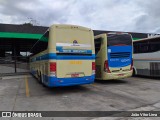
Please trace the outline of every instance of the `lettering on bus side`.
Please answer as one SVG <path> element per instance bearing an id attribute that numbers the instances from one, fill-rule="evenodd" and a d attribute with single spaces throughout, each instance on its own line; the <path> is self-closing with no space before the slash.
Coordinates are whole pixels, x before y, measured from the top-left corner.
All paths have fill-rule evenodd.
<path id="1" fill-rule="evenodd" d="M 63 52 L 69 53 L 73 51 L 71 50 L 63 50 Z"/>
<path id="2" fill-rule="evenodd" d="M 70 61 L 70 64 L 82 64 L 82 61 Z"/>
<path id="3" fill-rule="evenodd" d="M 122 59 L 121 62 L 126 62 L 130 61 L 130 59 Z"/>
<path id="4" fill-rule="evenodd" d="M 111 62 L 118 61 L 120 60 L 118 59 L 110 59 Z"/>

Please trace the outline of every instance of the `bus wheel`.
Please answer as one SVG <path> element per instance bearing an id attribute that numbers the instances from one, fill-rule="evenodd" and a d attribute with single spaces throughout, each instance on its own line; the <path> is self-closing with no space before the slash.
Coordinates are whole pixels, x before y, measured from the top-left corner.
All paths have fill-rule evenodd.
<path id="1" fill-rule="evenodd" d="M 39 78 L 39 83 L 42 84 L 42 76 L 40 71 Z"/>
<path id="2" fill-rule="evenodd" d="M 38 82 L 41 83 L 41 73 L 37 71 Z"/>
<path id="3" fill-rule="evenodd" d="M 133 71 L 132 76 L 135 76 L 135 69 L 133 67 Z"/>
<path id="4" fill-rule="evenodd" d="M 38 82 L 40 81 L 39 77 L 39 73 L 37 69 L 36 77 Z"/>
<path id="5" fill-rule="evenodd" d="M 44 82 L 44 79 L 42 74 L 41 77 L 41 83 L 43 87 L 47 87 Z"/>
<path id="6" fill-rule="evenodd" d="M 36 73 L 36 77 L 38 80 L 39 76 L 39 73 L 37 69 Z"/>
<path id="7" fill-rule="evenodd" d="M 42 85 L 43 87 L 47 87 L 43 81 L 44 79 L 42 81 Z"/>

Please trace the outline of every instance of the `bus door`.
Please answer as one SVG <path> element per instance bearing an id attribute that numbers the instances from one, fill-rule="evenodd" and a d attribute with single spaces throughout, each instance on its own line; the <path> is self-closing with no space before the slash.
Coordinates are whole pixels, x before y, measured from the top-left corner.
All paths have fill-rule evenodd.
<path id="1" fill-rule="evenodd" d="M 102 63 L 103 65 L 103 57 L 104 57 L 106 56 L 103 56 L 102 47 L 102 42 L 104 38 L 102 37 L 97 37 L 99 38 L 95 38 L 95 48 L 96 62 L 96 78 L 101 78 L 102 74 L 102 68 L 103 70 L 102 66 L 103 67 Z"/>

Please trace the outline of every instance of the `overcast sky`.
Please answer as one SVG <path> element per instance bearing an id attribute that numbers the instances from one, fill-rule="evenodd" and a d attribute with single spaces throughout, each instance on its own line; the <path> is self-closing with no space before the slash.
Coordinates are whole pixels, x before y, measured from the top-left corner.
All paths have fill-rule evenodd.
<path id="1" fill-rule="evenodd" d="M 32 20 L 34 24 L 44 26 L 49 26 L 56 23 L 70 24 L 74 24 L 88 27 L 94 29 L 98 30 L 121 31 L 138 32 L 147 33 L 160 33 L 160 0 L 0 0 L 0 23 L 13 24 L 22 24 L 28 22 Z"/>

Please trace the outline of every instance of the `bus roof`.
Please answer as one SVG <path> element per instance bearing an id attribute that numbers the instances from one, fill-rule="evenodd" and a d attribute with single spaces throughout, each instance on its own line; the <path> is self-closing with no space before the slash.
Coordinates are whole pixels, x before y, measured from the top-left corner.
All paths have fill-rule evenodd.
<path id="1" fill-rule="evenodd" d="M 76 25 L 66 24 L 54 24 L 50 26 L 50 28 L 54 27 L 63 28 L 77 28 L 88 31 L 91 31 L 91 29 L 86 27 Z"/>
<path id="2" fill-rule="evenodd" d="M 94 35 L 94 39 L 96 39 L 100 37 L 103 37 L 108 34 L 119 34 L 117 35 L 121 34 L 132 35 L 130 33 L 120 32 L 108 32 L 110 33 L 105 33 L 99 34 L 95 36 Z"/>

